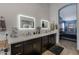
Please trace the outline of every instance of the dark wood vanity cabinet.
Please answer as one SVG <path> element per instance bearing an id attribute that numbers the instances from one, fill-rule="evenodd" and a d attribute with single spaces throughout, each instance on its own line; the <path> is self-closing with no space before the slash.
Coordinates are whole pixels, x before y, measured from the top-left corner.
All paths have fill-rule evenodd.
<path id="1" fill-rule="evenodd" d="M 54 34 L 52 34 L 48 36 L 48 42 L 47 49 L 49 49 L 53 46 L 55 45 L 56 41 L 56 37 L 55 36 L 57 35 Z"/>
<path id="2" fill-rule="evenodd" d="M 54 44 L 55 46 L 56 40 L 56 34 L 53 34 L 49 35 L 42 37 L 42 53 L 47 50 L 49 50 Z"/>
<path id="3" fill-rule="evenodd" d="M 26 41 L 23 43 L 24 45 L 23 49 L 24 53 L 24 55 L 30 55 L 32 51 L 33 47 L 33 43 L 31 39 L 31 41 L 29 40 L 27 41 Z"/>
<path id="4" fill-rule="evenodd" d="M 11 54 L 14 55 L 28 55 L 41 54 L 41 38 L 38 38 L 34 39 L 22 42 L 13 44 L 11 44 Z"/>
<path id="5" fill-rule="evenodd" d="M 19 42 L 21 43 L 16 43 L 11 45 L 11 54 L 14 55 L 22 55 L 23 53 L 23 42 Z"/>
<path id="6" fill-rule="evenodd" d="M 11 54 L 14 55 L 28 55 L 32 52 L 33 48 L 33 44 L 32 41 L 28 40 L 28 41 L 21 42 L 19 43 L 11 44 Z"/>
<path id="7" fill-rule="evenodd" d="M 32 49 L 33 53 L 37 54 L 41 54 L 41 38 L 37 38 L 33 40 L 33 51 Z"/>
<path id="8" fill-rule="evenodd" d="M 24 55 L 30 55 L 41 54 L 41 42 L 40 38 L 36 38 L 36 39 L 29 40 L 24 42 L 24 49 L 23 47 L 24 51 Z"/>
<path id="9" fill-rule="evenodd" d="M 51 47 L 56 43 L 56 34 L 51 34 L 53 35 L 49 35 L 37 38 L 26 41 L 18 43 L 12 44 L 11 45 L 11 54 L 14 55 L 39 55 L 43 53 L 43 52 L 47 50 Z"/>
<path id="10" fill-rule="evenodd" d="M 42 39 L 42 44 L 41 42 L 42 46 L 41 44 L 42 49 L 42 53 L 43 52 L 47 50 L 48 40 L 49 39 L 48 36 L 43 36 L 45 37 L 42 37 L 41 41 Z"/>
<path id="11" fill-rule="evenodd" d="M 49 43 L 53 44 L 52 45 L 56 44 L 56 34 L 51 34 L 53 35 L 49 35 Z"/>

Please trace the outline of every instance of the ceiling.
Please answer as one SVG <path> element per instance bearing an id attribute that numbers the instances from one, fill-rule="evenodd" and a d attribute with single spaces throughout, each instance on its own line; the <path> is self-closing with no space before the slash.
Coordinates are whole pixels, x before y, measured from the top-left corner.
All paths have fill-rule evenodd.
<path id="1" fill-rule="evenodd" d="M 60 15 L 64 21 L 67 21 L 76 20 L 76 4 L 71 4 L 73 5 L 66 6 L 65 8 L 61 9 L 60 14 Z"/>

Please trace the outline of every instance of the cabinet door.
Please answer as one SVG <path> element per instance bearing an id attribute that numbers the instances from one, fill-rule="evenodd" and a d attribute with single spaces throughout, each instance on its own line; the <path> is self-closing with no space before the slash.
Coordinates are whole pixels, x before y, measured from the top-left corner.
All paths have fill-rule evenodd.
<path id="1" fill-rule="evenodd" d="M 24 42 L 24 54 L 26 55 L 30 55 L 32 51 L 33 45 L 32 44 L 32 40 Z"/>
<path id="2" fill-rule="evenodd" d="M 42 52 L 46 51 L 47 50 L 48 42 L 48 36 L 44 36 L 43 38 L 42 36 Z"/>
<path id="3" fill-rule="evenodd" d="M 13 44 L 11 46 L 11 54 L 14 55 L 22 55 L 23 53 L 23 42 L 19 43 Z"/>
<path id="4" fill-rule="evenodd" d="M 39 55 L 40 53 L 41 55 L 41 38 L 37 38 L 33 40 L 33 51 L 34 53 Z"/>
<path id="5" fill-rule="evenodd" d="M 49 36 L 49 44 L 50 42 L 53 46 L 56 42 L 56 34 L 53 34 Z"/>
<path id="6" fill-rule="evenodd" d="M 55 45 L 55 40 L 56 42 L 55 35 L 56 34 L 52 34 L 47 36 L 48 38 L 47 50 L 48 49 L 49 49 L 53 46 Z"/>

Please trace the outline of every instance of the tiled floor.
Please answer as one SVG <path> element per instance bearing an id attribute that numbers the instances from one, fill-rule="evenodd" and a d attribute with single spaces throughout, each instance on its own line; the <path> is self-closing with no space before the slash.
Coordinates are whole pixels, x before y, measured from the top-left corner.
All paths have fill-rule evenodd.
<path id="1" fill-rule="evenodd" d="M 60 40 L 60 46 L 64 47 L 64 49 L 61 53 L 61 55 L 79 55 L 79 53 L 76 49 L 76 42 L 74 42 L 66 40 Z M 44 52 L 43 55 L 55 55 L 53 53 L 48 50 Z"/>

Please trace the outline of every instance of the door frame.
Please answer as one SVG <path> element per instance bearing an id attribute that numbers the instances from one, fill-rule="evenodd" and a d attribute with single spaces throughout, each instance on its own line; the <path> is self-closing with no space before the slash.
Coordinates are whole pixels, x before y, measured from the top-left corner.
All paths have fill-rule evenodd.
<path id="1" fill-rule="evenodd" d="M 77 3 L 71 3 L 69 4 L 68 4 L 62 7 L 58 10 L 58 24 L 59 24 L 60 21 L 59 17 L 60 19 L 60 11 L 66 7 L 73 5 L 76 5 L 76 18 L 77 16 Z M 61 25 L 58 25 L 58 29 L 59 32 L 60 32 L 60 26 Z M 76 27 L 77 27 L 77 23 L 76 22 Z M 60 36 L 59 37 L 59 41 L 60 40 Z M 75 21 L 77 22 L 79 20 Z M 59 35 L 60 35 L 60 33 L 59 33 Z M 76 30 L 77 32 L 77 29 Z M 77 33 L 76 32 L 76 34 L 77 34 Z M 76 35 L 76 37 L 77 37 L 77 36 Z"/>

